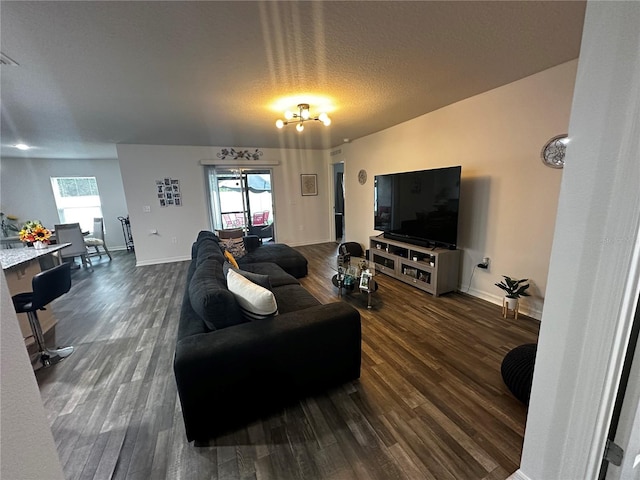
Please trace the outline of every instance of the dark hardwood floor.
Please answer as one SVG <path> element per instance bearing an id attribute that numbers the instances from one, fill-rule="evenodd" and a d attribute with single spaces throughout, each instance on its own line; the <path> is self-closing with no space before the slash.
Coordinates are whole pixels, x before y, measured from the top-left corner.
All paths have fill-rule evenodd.
<path id="1" fill-rule="evenodd" d="M 271 417 L 216 440 L 214 446 L 199 448 L 187 443 L 172 370 L 175 337 L 188 262 L 136 267 L 133 253 L 115 252 L 113 262 L 94 260 L 94 272 L 74 271 L 72 291 L 51 305 L 58 319 L 57 342 L 76 346 L 76 352 L 60 364 L 36 374 L 66 479 L 348 479 L 504 479 L 518 468 L 527 409 L 512 396 L 502 382 L 499 368 L 503 357 L 512 347 L 537 340 L 539 322 L 522 316 L 517 321 L 502 318 L 500 307 L 458 292 L 436 298 L 384 275 L 378 275 L 379 291 L 373 296 L 373 310 L 366 309 L 366 297 L 355 293 L 342 298 L 361 311 L 363 339 L 362 372 L 360 380 L 302 402 Z M 309 260 L 310 274 L 300 282 L 323 303 L 340 301 L 330 280 L 338 245 L 328 243 L 298 248 Z"/>

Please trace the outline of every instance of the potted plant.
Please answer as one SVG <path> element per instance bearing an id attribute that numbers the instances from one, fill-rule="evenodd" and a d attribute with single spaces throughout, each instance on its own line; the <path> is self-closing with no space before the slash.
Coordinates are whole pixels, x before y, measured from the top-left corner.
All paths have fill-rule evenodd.
<path id="1" fill-rule="evenodd" d="M 505 307 L 509 310 L 516 310 L 519 298 L 522 296 L 530 296 L 526 291 L 531 285 L 527 283 L 528 279 L 521 279 L 517 280 L 503 275 L 503 280 L 495 285 L 506 292 L 505 294 L 504 303 Z"/>

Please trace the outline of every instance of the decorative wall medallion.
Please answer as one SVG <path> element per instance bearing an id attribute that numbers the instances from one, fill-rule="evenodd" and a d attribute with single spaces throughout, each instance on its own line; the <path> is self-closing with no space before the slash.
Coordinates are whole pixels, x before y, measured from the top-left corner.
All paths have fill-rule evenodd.
<path id="1" fill-rule="evenodd" d="M 562 169 L 564 165 L 564 159 L 566 150 L 567 138 L 567 134 L 563 134 L 554 137 L 549 140 L 542 149 L 541 156 L 543 163 L 552 168 Z"/>
<path id="2" fill-rule="evenodd" d="M 259 160 L 260 156 L 262 156 L 263 152 L 256 148 L 254 152 L 250 152 L 249 150 L 236 150 L 232 148 L 223 148 L 217 155 L 217 157 L 223 160 L 227 159 L 240 160 Z"/>
<path id="3" fill-rule="evenodd" d="M 363 185 L 366 183 L 367 179 L 367 174 L 366 170 L 362 169 L 361 169 L 358 174 L 358 180 L 361 185 Z"/>

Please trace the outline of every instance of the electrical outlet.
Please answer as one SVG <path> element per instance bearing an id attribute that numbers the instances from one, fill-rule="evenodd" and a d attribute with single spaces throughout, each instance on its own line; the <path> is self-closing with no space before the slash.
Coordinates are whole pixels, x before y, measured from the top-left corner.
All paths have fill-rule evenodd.
<path id="1" fill-rule="evenodd" d="M 489 263 L 489 257 L 483 257 L 482 262 L 477 265 L 478 268 L 487 269 L 488 269 Z"/>

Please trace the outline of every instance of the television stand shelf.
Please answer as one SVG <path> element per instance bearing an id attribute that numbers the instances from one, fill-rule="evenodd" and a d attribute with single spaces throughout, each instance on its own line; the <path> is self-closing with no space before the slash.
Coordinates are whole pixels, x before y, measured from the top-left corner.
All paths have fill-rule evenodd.
<path id="1" fill-rule="evenodd" d="M 442 248 L 430 248 L 418 246 L 411 244 L 378 236 L 370 236 L 369 261 L 375 264 L 376 270 L 416 287 L 435 296 L 457 290 L 459 273 L 460 250 L 450 250 Z"/>

